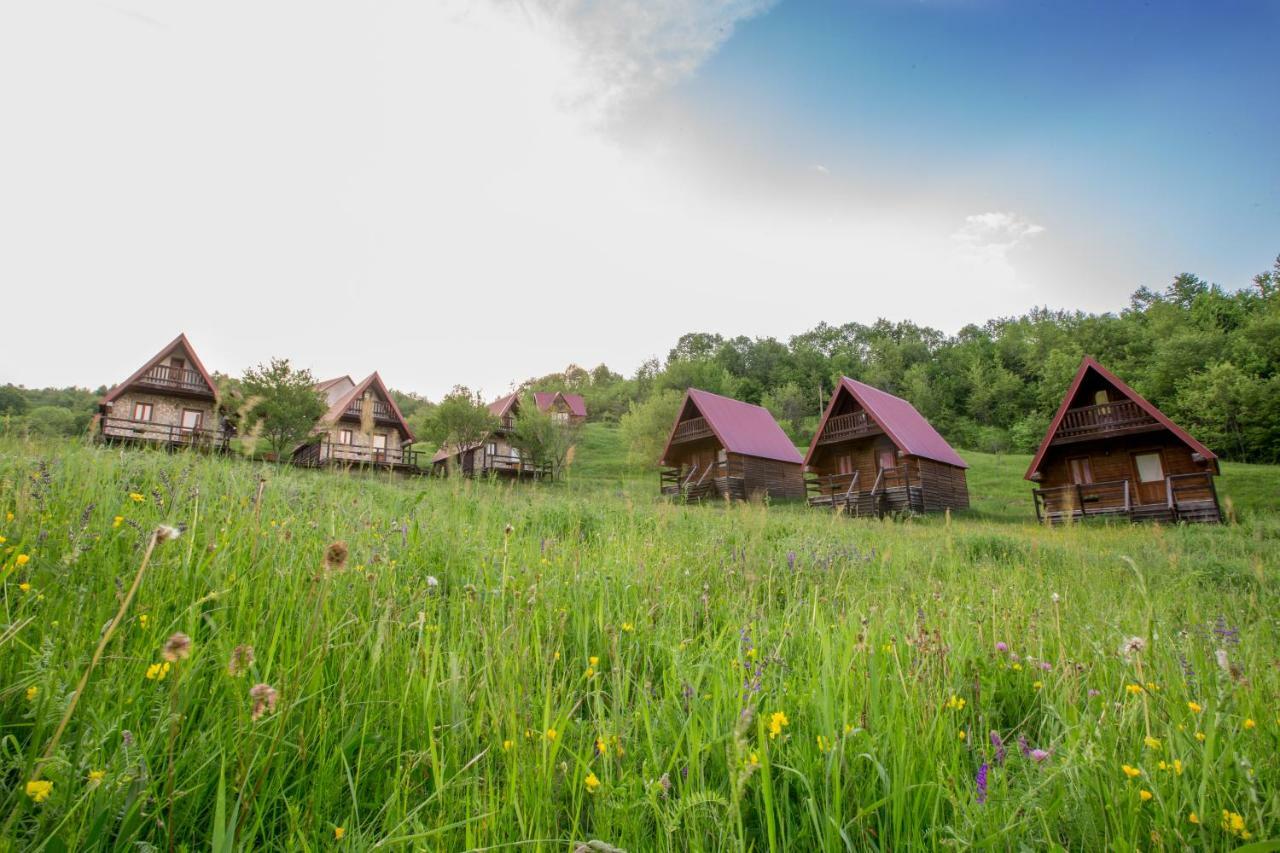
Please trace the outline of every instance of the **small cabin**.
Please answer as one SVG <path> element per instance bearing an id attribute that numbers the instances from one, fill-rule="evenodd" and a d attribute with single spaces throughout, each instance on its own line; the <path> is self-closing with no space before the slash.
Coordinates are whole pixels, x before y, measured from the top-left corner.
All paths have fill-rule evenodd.
<path id="1" fill-rule="evenodd" d="M 1033 496 L 1037 518 L 1051 523 L 1089 517 L 1115 517 L 1132 521 L 1195 522 L 1218 522 L 1222 519 L 1214 479 L 1219 471 L 1217 456 L 1165 416 L 1161 411 L 1092 358 L 1085 358 L 1067 391 L 1025 476 L 1034 483 Z"/>
<path id="2" fill-rule="evenodd" d="M 555 420 L 563 423 L 576 425 L 586 421 L 587 413 L 584 399 L 580 395 L 563 392 L 535 392 L 533 396 L 535 404 L 541 412 L 548 414 Z"/>
<path id="3" fill-rule="evenodd" d="M 228 450 L 231 430 L 221 415 L 216 383 L 203 365 L 185 334 L 180 334 L 127 379 L 110 390 L 99 404 L 96 433 L 98 440 L 168 447 L 193 447 L 223 452 Z"/>
<path id="4" fill-rule="evenodd" d="M 375 372 L 358 384 L 347 375 L 316 384 L 316 392 L 323 396 L 328 408 L 318 421 L 311 440 L 296 448 L 292 457 L 294 464 L 306 467 L 347 466 L 364 466 L 384 468 L 419 474 L 418 452 L 410 448 L 415 439 L 399 408 L 378 373 Z"/>
<path id="5" fill-rule="evenodd" d="M 496 427 L 482 440 L 461 449 L 449 446 L 439 449 L 432 459 L 433 470 L 444 477 L 454 470 L 464 476 L 492 476 L 508 479 L 542 478 L 551 475 L 550 466 L 536 464 L 524 458 L 513 440 L 519 415 L 520 401 L 518 393 L 512 393 L 489 404 L 488 409 L 497 421 Z"/>
<path id="6" fill-rule="evenodd" d="M 896 512 L 926 513 L 969 508 L 965 461 L 908 401 L 848 377 L 843 377 L 831 397 L 804 460 L 811 507 L 829 507 L 854 516 L 880 516 Z"/>
<path id="7" fill-rule="evenodd" d="M 707 498 L 744 499 L 759 496 L 803 499 L 805 492 L 801 455 L 767 409 L 691 387 L 686 393 L 671 429 L 661 460 L 660 488 L 662 494 L 696 500 Z"/>

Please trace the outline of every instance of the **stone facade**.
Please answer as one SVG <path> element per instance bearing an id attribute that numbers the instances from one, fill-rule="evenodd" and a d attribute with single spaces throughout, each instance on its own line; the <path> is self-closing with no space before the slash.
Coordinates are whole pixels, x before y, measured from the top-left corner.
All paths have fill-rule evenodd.
<path id="1" fill-rule="evenodd" d="M 182 425 L 183 410 L 193 410 L 201 413 L 201 429 L 213 432 L 221 430 L 214 400 L 169 395 L 132 389 L 127 389 L 114 399 L 102 422 L 102 434 L 107 437 L 162 442 L 172 441 Z M 151 421 L 141 422 L 134 420 L 135 403 L 147 403 L 152 406 Z"/>

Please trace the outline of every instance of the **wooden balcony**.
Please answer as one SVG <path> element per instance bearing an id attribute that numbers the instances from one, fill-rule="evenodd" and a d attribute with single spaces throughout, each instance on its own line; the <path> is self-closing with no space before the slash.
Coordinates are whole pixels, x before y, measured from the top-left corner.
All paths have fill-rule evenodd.
<path id="1" fill-rule="evenodd" d="M 715 435 L 704 417 L 695 417 L 681 422 L 676 426 L 671 439 L 672 443 L 690 442 Z"/>
<path id="2" fill-rule="evenodd" d="M 820 445 L 850 440 L 881 433 L 882 431 L 877 423 L 867 415 L 866 411 L 861 410 L 831 417 L 827 421 L 817 443 Z"/>
<path id="3" fill-rule="evenodd" d="M 371 446 L 334 442 L 326 438 L 320 442 L 301 446 L 293 455 L 294 464 L 306 467 L 322 467 L 327 465 L 386 468 L 413 473 L 423 473 L 430 468 L 430 463 L 423 453 L 409 448 L 375 448 Z"/>
<path id="4" fill-rule="evenodd" d="M 1032 490 L 1038 520 L 1052 524 L 1098 517 L 1116 517 L 1130 521 L 1154 521 L 1167 523 L 1190 522 L 1218 523 L 1222 520 L 1212 473 L 1198 472 L 1165 477 L 1162 500 L 1151 503 L 1139 503 L 1137 488 L 1127 479 L 1099 483 L 1077 484 Z"/>
<path id="5" fill-rule="evenodd" d="M 180 448 L 187 447 L 218 452 L 225 452 L 229 449 L 230 432 L 225 430 L 214 430 L 199 428 L 186 428 L 176 425 L 120 418 L 104 417 L 100 424 L 100 438 L 105 441 L 148 444 L 170 448 Z"/>
<path id="6" fill-rule="evenodd" d="M 188 395 L 205 397 L 210 399 L 214 397 L 213 391 L 198 371 L 188 368 L 177 368 L 167 365 L 155 365 L 134 382 L 135 386 Z"/>
<path id="7" fill-rule="evenodd" d="M 376 422 L 389 423 L 399 423 L 391 406 L 385 401 L 374 399 L 372 403 L 372 414 Z M 364 400 L 356 400 L 345 409 L 343 417 L 359 420 L 363 417 Z"/>
<path id="8" fill-rule="evenodd" d="M 1160 423 L 1132 401 L 1126 400 L 1071 409 L 1066 412 L 1052 443 L 1058 445 L 1110 436 L 1143 432 L 1161 428 Z"/>

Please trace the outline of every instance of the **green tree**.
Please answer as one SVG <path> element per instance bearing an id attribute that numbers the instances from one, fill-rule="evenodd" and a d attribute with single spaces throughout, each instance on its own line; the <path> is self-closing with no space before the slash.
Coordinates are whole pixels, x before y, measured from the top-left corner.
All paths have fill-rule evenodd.
<path id="1" fill-rule="evenodd" d="M 519 449 L 523 458 L 536 464 L 550 466 L 553 480 L 560 476 L 580 435 L 580 425 L 570 421 L 557 419 L 550 414 L 539 410 L 532 397 L 528 396 L 522 401 L 511 438 L 513 445 Z"/>
<path id="2" fill-rule="evenodd" d="M 28 409 L 28 402 L 23 389 L 13 385 L 7 384 L 0 387 L 0 414 L 23 415 Z"/>
<path id="3" fill-rule="evenodd" d="M 309 435 L 326 408 L 322 396 L 314 389 L 315 381 L 309 370 L 293 368 L 287 359 L 272 358 L 268 364 L 246 370 L 240 382 L 241 389 L 245 397 L 245 425 L 265 437 L 277 459 L 282 461 L 286 451 L 303 442 Z"/>
<path id="4" fill-rule="evenodd" d="M 499 426 L 498 418 L 491 413 L 479 395 L 462 386 L 456 387 L 436 405 L 424 424 L 424 437 L 433 442 L 439 447 L 449 449 L 455 454 L 480 443 Z"/>
<path id="5" fill-rule="evenodd" d="M 624 442 L 628 449 L 628 461 L 632 464 L 647 468 L 656 468 L 684 394 L 671 388 L 655 393 L 642 403 L 633 402 L 628 411 L 621 419 L 619 426 Z"/>
<path id="6" fill-rule="evenodd" d="M 774 415 L 794 443 L 807 443 L 812 437 L 812 432 L 815 428 L 819 413 L 812 395 L 806 394 L 800 386 L 793 382 L 785 384 L 766 393 L 762 400 L 762 405 Z"/>
<path id="7" fill-rule="evenodd" d="M 25 417 L 26 426 L 30 433 L 43 436 L 66 436 L 75 434 L 78 430 L 76 414 L 67 408 L 46 405 L 37 407 L 29 411 Z"/>

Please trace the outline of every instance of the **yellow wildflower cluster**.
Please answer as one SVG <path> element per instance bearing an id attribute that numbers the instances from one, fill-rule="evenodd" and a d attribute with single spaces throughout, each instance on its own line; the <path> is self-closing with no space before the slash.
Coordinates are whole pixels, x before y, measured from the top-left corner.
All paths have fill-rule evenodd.
<path id="1" fill-rule="evenodd" d="M 1131 683 L 1131 684 L 1126 685 L 1126 692 L 1132 695 L 1137 695 L 1142 693 L 1144 691 L 1140 685 Z"/>
<path id="2" fill-rule="evenodd" d="M 789 725 L 789 720 L 784 712 L 776 711 L 770 717 L 768 727 L 771 740 L 776 738 L 782 732 L 783 728 Z"/>
<path id="3" fill-rule="evenodd" d="M 1121 768 L 1124 774 L 1129 778 L 1132 779 L 1142 775 L 1142 771 L 1135 767 L 1125 764 Z"/>
<path id="4" fill-rule="evenodd" d="M 1183 764 L 1179 759 L 1175 759 L 1171 762 L 1160 761 L 1158 764 L 1158 769 L 1165 771 L 1170 771 L 1175 773 L 1175 775 L 1182 775 L 1183 771 Z"/>
<path id="5" fill-rule="evenodd" d="M 1253 835 L 1246 829 L 1242 815 L 1224 809 L 1222 812 L 1222 829 L 1244 840 L 1250 839 Z"/>
<path id="6" fill-rule="evenodd" d="M 947 709 L 958 711 L 963 709 L 966 704 L 966 700 L 953 694 L 947 701 L 945 705 Z"/>
<path id="7" fill-rule="evenodd" d="M 153 680 L 160 681 L 166 678 L 171 668 L 171 664 L 167 661 L 149 665 L 144 676 L 149 680 Z"/>
<path id="8" fill-rule="evenodd" d="M 34 780 L 26 783 L 25 789 L 26 795 L 36 803 L 40 803 L 49 797 L 52 791 L 52 782 L 45 780 Z"/>
<path id="9" fill-rule="evenodd" d="M 1149 735 L 1144 738 L 1144 743 L 1147 748 L 1154 750 L 1158 750 L 1161 746 L 1160 740 Z"/>
<path id="10" fill-rule="evenodd" d="M 597 776 L 592 772 L 587 775 L 584 781 L 584 785 L 589 793 L 595 793 L 598 788 L 600 787 L 601 783 Z"/>
<path id="11" fill-rule="evenodd" d="M 1200 714 L 1203 710 L 1202 706 L 1198 703 L 1194 701 L 1189 701 L 1186 706 L 1195 714 Z"/>

